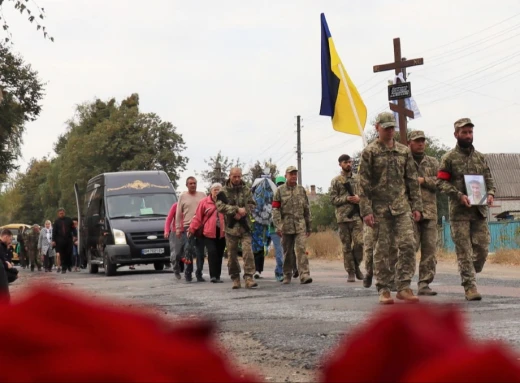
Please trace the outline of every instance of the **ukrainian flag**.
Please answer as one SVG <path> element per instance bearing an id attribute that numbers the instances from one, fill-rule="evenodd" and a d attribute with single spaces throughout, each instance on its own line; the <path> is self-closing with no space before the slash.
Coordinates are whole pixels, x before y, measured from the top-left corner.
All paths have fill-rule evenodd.
<path id="1" fill-rule="evenodd" d="M 321 17 L 321 63 L 322 85 L 322 97 L 320 111 L 320 115 L 331 116 L 334 130 L 348 134 L 362 136 L 367 117 L 367 109 L 360 95 L 355 86 L 349 77 L 336 51 L 326 20 L 325 16 L 322 12 Z"/>

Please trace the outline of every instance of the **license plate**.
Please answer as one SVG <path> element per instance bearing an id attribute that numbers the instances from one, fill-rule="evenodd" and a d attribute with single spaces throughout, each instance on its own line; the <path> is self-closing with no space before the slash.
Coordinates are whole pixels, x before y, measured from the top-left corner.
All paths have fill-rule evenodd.
<path id="1" fill-rule="evenodd" d="M 163 249 L 165 248 L 155 248 L 153 249 L 143 249 L 142 252 L 143 255 L 152 254 L 163 254 L 165 250 Z"/>

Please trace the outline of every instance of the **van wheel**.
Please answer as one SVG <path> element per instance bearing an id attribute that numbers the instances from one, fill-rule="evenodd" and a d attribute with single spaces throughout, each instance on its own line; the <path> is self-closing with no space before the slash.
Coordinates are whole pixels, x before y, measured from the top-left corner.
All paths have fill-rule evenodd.
<path id="1" fill-rule="evenodd" d="M 98 273 L 99 269 L 99 265 L 90 263 L 88 263 L 88 271 L 90 274 L 94 274 Z"/>
<path id="2" fill-rule="evenodd" d="M 164 268 L 164 263 L 162 262 L 155 262 L 154 265 L 155 270 L 158 271 L 162 271 Z"/>
<path id="3" fill-rule="evenodd" d="M 105 252 L 103 259 L 103 263 L 106 277 L 107 276 L 114 276 L 116 273 L 117 269 L 117 265 L 110 262 L 108 255 Z"/>

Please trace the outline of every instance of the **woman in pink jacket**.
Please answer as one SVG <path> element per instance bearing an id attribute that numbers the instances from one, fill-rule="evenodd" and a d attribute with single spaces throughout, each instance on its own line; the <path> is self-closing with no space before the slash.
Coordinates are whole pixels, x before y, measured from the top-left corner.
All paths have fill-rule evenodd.
<path id="1" fill-rule="evenodd" d="M 220 279 L 222 266 L 222 261 L 225 248 L 224 215 L 216 210 L 216 197 L 222 188 L 221 183 L 214 183 L 210 189 L 210 195 L 199 202 L 196 213 L 191 222 L 189 229 L 189 234 L 193 235 L 198 229 L 202 227 L 204 244 L 208 252 L 208 260 L 211 283 L 220 283 L 224 282 Z"/>

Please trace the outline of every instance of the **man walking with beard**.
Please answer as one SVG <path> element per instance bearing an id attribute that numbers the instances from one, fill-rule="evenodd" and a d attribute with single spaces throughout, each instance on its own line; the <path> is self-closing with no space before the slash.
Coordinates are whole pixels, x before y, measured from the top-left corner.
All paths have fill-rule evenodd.
<path id="1" fill-rule="evenodd" d="M 487 204 L 492 205 L 494 200 L 495 188 L 489 167 L 483 154 L 475 150 L 473 146 L 473 129 L 474 125 L 469 118 L 461 118 L 454 123 L 455 131 L 454 135 L 457 140 L 457 146 L 442 157 L 439 171 L 437 177 L 437 185 L 441 191 L 449 196 L 450 221 L 451 233 L 455 246 L 462 283 L 465 290 L 465 297 L 468 301 L 481 300 L 481 296 L 477 289 L 475 274 L 481 272 L 483 268 L 488 255 L 488 249 L 490 242 L 490 235 L 487 223 L 487 216 L 488 206 L 483 205 L 477 206 L 471 205 L 468 195 L 471 191 L 466 190 L 464 175 L 482 175 L 485 181 L 487 195 Z"/>
<path id="2" fill-rule="evenodd" d="M 341 168 L 341 174 L 332 180 L 330 190 L 330 198 L 332 203 L 335 207 L 336 219 L 338 224 L 340 237 L 343 249 L 344 267 L 348 275 L 347 282 L 355 282 L 355 278 L 362 281 L 364 277 L 359 267 L 363 258 L 363 224 L 359 213 L 358 178 L 353 175 L 352 170 L 352 159 L 347 154 L 343 154 L 337 159 Z"/>
<path id="3" fill-rule="evenodd" d="M 53 224 L 52 239 L 52 246 L 56 248 L 56 252 L 60 254 L 60 258 L 62 270 L 61 272 L 64 273 L 72 271 L 72 263 L 73 241 L 74 224 L 71 218 L 65 216 L 65 209 L 61 208 L 58 211 L 58 217 Z"/>

